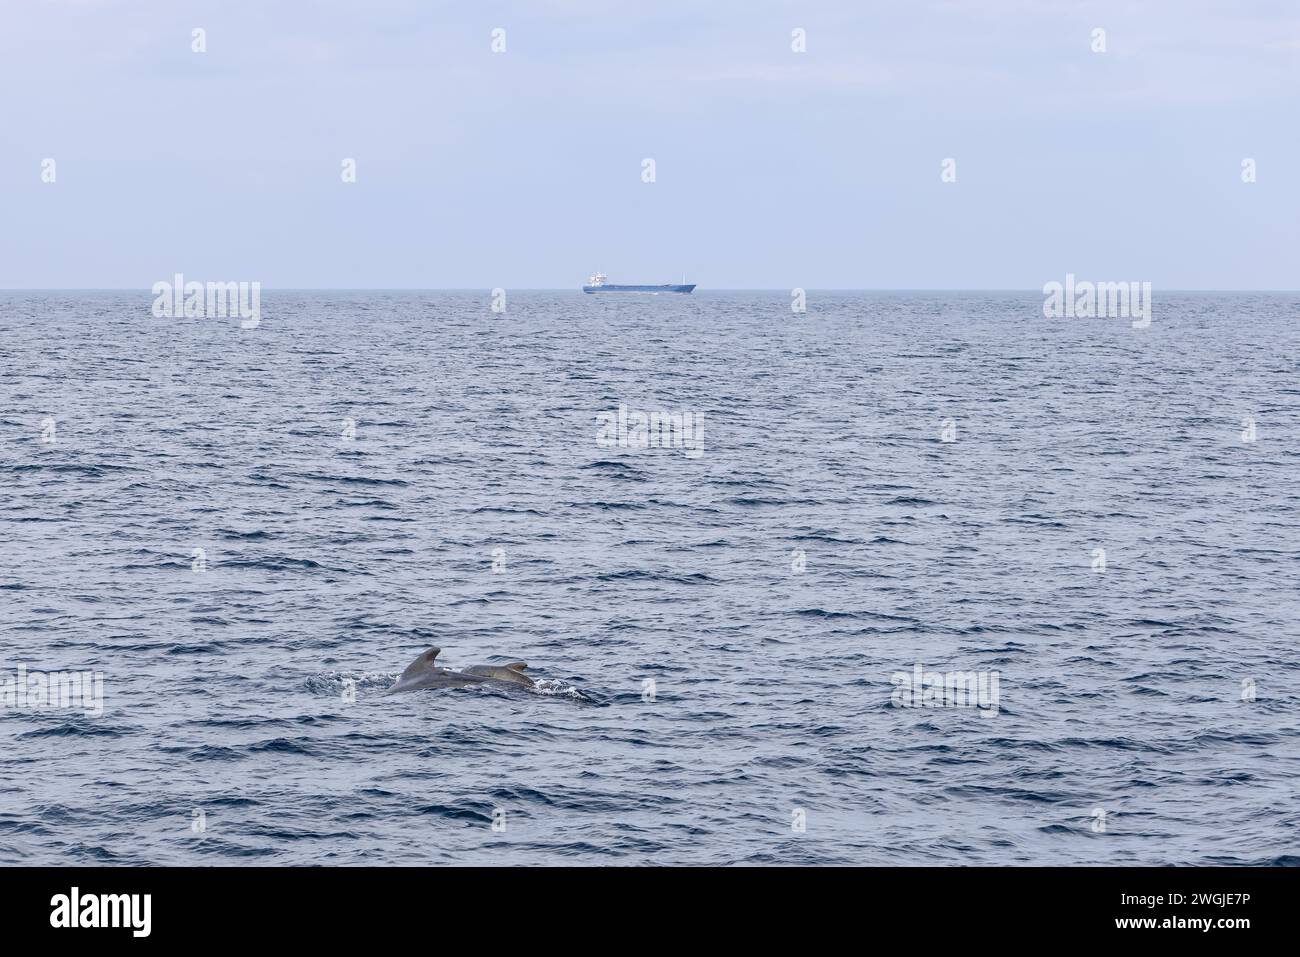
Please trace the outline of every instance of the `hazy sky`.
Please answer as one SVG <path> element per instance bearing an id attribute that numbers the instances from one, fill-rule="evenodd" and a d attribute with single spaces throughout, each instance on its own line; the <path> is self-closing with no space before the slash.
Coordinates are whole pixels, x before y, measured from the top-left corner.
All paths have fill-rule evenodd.
<path id="1" fill-rule="evenodd" d="M 1151 281 L 1158 288 L 1298 289 L 1300 278 L 1300 1 L 1234 0 L 783 2 L 712 0 L 708 2 L 439 2 L 409 0 L 0 0 L 0 287 L 148 287 L 178 271 L 198 280 L 258 280 L 268 287 L 575 287 L 597 266 L 617 281 L 665 281 L 686 274 L 705 288 L 1033 288 L 1071 272 L 1084 279 Z M 1242 158 L 1256 160 L 1258 182 L 1242 183 Z M 341 182 L 342 160 L 357 160 L 357 183 Z M 193 28 L 206 29 L 207 53 L 191 52 Z M 957 182 L 941 183 L 941 162 L 956 159 Z M 806 30 L 807 53 L 791 52 L 793 29 Z M 493 28 L 505 28 L 506 53 L 491 52 Z M 655 159 L 657 182 L 642 182 L 642 159 Z M 1106 30 L 1106 53 L 1091 51 L 1095 27 Z M 41 182 L 43 159 L 55 159 L 56 182 Z"/>

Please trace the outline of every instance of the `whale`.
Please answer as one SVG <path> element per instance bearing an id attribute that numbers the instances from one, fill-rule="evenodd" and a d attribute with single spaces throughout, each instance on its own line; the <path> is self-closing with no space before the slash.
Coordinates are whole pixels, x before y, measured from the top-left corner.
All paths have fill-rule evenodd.
<path id="1" fill-rule="evenodd" d="M 386 694 L 427 689 L 458 688 L 487 683 L 501 684 L 506 683 L 533 687 L 533 680 L 522 673 L 528 666 L 523 662 L 516 662 L 505 665 L 473 665 L 460 671 L 455 671 L 436 665 L 436 659 L 442 650 L 437 647 L 431 647 L 416 658 L 387 690 Z"/>
<path id="2" fill-rule="evenodd" d="M 533 687 L 535 683 L 530 677 L 522 673 L 527 668 L 527 664 L 523 662 L 514 662 L 504 665 L 478 664 L 464 668 L 462 673 L 488 678 L 493 680 L 518 684 L 528 687 Z"/>

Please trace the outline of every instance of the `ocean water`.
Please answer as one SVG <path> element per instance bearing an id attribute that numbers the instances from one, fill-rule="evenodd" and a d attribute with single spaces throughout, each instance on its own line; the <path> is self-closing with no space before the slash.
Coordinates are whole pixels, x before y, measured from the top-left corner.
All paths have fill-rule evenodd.
<path id="1" fill-rule="evenodd" d="M 505 314 L 493 314 L 488 293 L 264 293 L 258 329 L 225 319 L 154 319 L 148 293 L 0 293 L 0 681 L 19 670 L 102 672 L 102 710 L 0 706 L 0 860 L 51 864 L 1262 864 L 1300 861 L 1300 666 L 1300 297 L 1290 294 L 1160 294 L 1149 329 L 1118 319 L 1044 319 L 1039 293 L 810 293 L 807 314 L 792 314 L 786 292 L 702 292 L 689 297 L 586 297 L 576 292 L 509 292 Z M 381 693 L 414 656 L 434 644 L 447 665 L 525 659 L 540 688 Z M 693 449 L 600 444 L 598 416 L 620 409 L 700 416 Z M 899 707 L 895 692 L 919 664 L 925 672 L 976 672 L 989 696 L 973 705 Z"/>

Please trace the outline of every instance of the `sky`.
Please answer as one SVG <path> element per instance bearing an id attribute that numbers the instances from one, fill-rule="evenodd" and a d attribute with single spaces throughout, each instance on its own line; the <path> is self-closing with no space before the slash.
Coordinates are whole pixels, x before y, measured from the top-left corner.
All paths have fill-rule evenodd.
<path id="1" fill-rule="evenodd" d="M 148 288 L 178 272 L 201 281 L 258 281 L 268 288 L 575 288 L 597 267 L 619 282 L 695 281 L 704 289 L 1037 289 L 1050 280 L 1149 281 L 1158 289 L 1300 289 L 1300 1 L 895 0 L 652 2 L 352 0 L 0 0 L 0 288 Z M 343 182 L 343 160 L 356 160 L 356 182 Z M 206 52 L 193 52 L 193 30 L 205 30 Z M 492 52 L 495 29 L 504 30 L 505 52 Z M 806 51 L 794 52 L 793 30 L 804 30 Z M 1255 182 L 1242 182 L 1245 159 L 1254 160 Z"/>

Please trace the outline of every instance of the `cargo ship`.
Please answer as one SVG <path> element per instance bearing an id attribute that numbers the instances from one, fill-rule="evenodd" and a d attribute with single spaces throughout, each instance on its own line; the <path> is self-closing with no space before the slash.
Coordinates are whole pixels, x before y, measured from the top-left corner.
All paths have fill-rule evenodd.
<path id="1" fill-rule="evenodd" d="M 681 293 L 690 294 L 694 289 L 696 284 L 661 284 L 653 285 L 633 284 L 629 285 L 608 283 L 606 275 L 598 270 L 587 281 L 582 287 L 583 293 L 648 293 L 652 294 L 667 293 Z"/>

